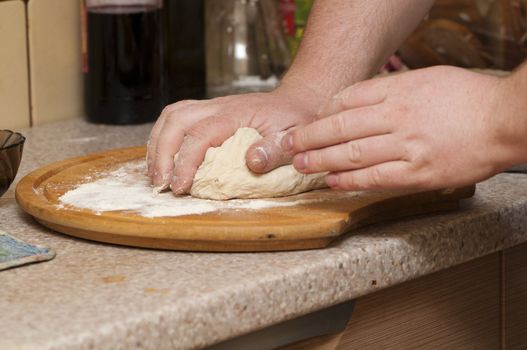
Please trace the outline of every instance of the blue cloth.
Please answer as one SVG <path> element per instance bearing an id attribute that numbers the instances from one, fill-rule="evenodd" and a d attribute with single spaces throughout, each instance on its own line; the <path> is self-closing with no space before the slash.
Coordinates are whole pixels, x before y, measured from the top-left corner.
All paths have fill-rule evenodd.
<path id="1" fill-rule="evenodd" d="M 50 249 L 36 246 L 28 244 L 5 233 L 0 231 L 0 270 L 2 270 L 35 262 L 51 260 L 55 257 L 55 253 Z"/>

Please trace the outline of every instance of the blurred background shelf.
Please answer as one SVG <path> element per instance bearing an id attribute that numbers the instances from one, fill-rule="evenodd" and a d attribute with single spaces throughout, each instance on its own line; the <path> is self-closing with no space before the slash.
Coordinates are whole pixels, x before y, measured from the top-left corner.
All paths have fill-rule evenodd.
<path id="1" fill-rule="evenodd" d="M 206 97 L 205 86 L 208 82 L 209 96 L 272 89 L 287 69 L 301 41 L 313 0 L 204 0 L 189 2 L 181 0 L 160 0 L 163 4 L 165 31 L 174 37 L 167 36 L 164 49 L 166 53 L 164 90 L 167 95 L 164 103 L 171 103 L 181 99 Z M 84 98 L 81 4 L 83 0 L 0 0 L 0 127 L 17 129 L 59 120 L 81 118 L 85 117 Z M 437 0 L 433 8 L 420 25 L 397 52 L 402 64 L 387 64 L 388 71 L 402 67 L 417 68 L 441 64 L 448 64 L 471 68 L 512 70 L 527 57 L 527 0 Z M 192 25 L 200 30 L 189 30 Z"/>

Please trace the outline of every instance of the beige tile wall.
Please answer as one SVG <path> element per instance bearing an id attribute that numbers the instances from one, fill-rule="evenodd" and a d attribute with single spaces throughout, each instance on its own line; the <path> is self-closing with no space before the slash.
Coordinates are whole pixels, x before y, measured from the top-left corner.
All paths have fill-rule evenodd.
<path id="1" fill-rule="evenodd" d="M 81 63 L 80 12 L 80 0 L 0 0 L 0 129 L 18 129 L 32 125 L 37 125 L 52 121 L 83 117 L 83 99 Z"/>
<path id="2" fill-rule="evenodd" d="M 79 118 L 83 116 L 81 40 L 80 27 L 80 0 L 28 0 L 27 5 L 29 28 L 29 47 L 31 90 L 31 112 L 33 125 L 41 124 L 52 121 L 75 118 Z"/>
<path id="3" fill-rule="evenodd" d="M 18 129 L 30 126 L 29 96 L 26 27 L 26 22 L 25 5 L 23 1 L 18 0 L 14 1 L 0 1 L 0 129 Z"/>

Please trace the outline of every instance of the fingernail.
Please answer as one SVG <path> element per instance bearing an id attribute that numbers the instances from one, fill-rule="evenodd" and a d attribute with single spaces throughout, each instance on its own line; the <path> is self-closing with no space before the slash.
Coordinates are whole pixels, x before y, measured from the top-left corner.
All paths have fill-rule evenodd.
<path id="1" fill-rule="evenodd" d="M 182 192 L 182 188 L 177 184 L 173 183 L 171 185 L 170 183 L 170 188 L 173 193 L 176 194 L 180 194 Z"/>
<path id="2" fill-rule="evenodd" d="M 335 174 L 330 174 L 326 176 L 326 182 L 329 187 L 338 187 L 338 176 Z"/>
<path id="3" fill-rule="evenodd" d="M 154 174 L 154 185 L 159 186 L 163 186 L 168 187 L 169 183 L 169 178 L 170 174 L 166 173 L 162 175 L 160 175 L 160 173 L 155 171 Z"/>
<path id="4" fill-rule="evenodd" d="M 170 186 L 170 188 L 175 194 L 178 191 L 180 191 L 179 178 L 177 176 L 173 176 Z"/>
<path id="5" fill-rule="evenodd" d="M 155 186 L 157 186 L 160 182 L 161 179 L 159 175 L 159 172 L 154 169 L 152 172 L 152 181 Z"/>
<path id="6" fill-rule="evenodd" d="M 154 197 L 158 195 L 162 192 L 166 190 L 168 187 L 168 185 L 159 185 L 161 186 L 156 186 L 152 189 L 152 193 Z"/>
<path id="7" fill-rule="evenodd" d="M 172 179 L 172 183 L 170 184 L 170 188 L 174 194 L 181 194 L 185 193 L 185 190 L 184 189 L 187 181 L 176 176 L 175 175 Z"/>
<path id="8" fill-rule="evenodd" d="M 253 157 L 249 160 L 250 166 L 253 170 L 262 170 L 266 168 L 268 163 L 268 156 L 264 149 L 261 147 L 257 147 L 255 151 L 255 156 Z"/>
<path id="9" fill-rule="evenodd" d="M 308 154 L 306 153 L 307 154 L 302 154 L 298 155 L 294 158 L 293 163 L 294 166 L 297 170 L 302 171 L 306 169 L 308 161 Z"/>
<path id="10" fill-rule="evenodd" d="M 293 139 L 292 135 L 286 135 L 282 140 L 282 149 L 286 152 L 291 152 L 293 149 Z"/>

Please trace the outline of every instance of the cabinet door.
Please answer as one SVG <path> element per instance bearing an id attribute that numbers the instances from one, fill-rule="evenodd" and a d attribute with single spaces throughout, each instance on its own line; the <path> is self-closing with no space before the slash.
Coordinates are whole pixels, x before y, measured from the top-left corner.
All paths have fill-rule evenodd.
<path id="1" fill-rule="evenodd" d="M 24 1 L 0 1 L 0 129 L 18 129 L 30 126 L 29 105 L 27 45 L 25 6 Z"/>
<path id="2" fill-rule="evenodd" d="M 32 124 L 36 125 L 51 121 L 78 118 L 83 115 L 81 38 L 80 29 L 80 0 L 28 0 L 29 48 L 31 83 Z"/>
<path id="3" fill-rule="evenodd" d="M 312 339 L 285 347 L 279 350 L 396 350 L 400 349 L 431 350 L 498 350 L 501 346 L 501 274 L 500 255 L 496 253 L 479 259 L 371 294 L 357 299 L 354 311 L 345 331 L 339 334 Z M 525 349 L 525 346 L 512 348 L 510 349 Z M 516 328 L 523 327 L 524 322 Z"/>
<path id="4" fill-rule="evenodd" d="M 504 283 L 505 291 L 505 349 L 510 350 L 518 350 L 527 349 L 527 245 L 525 243 L 516 247 L 508 249 L 504 251 L 505 272 L 505 279 Z"/>

